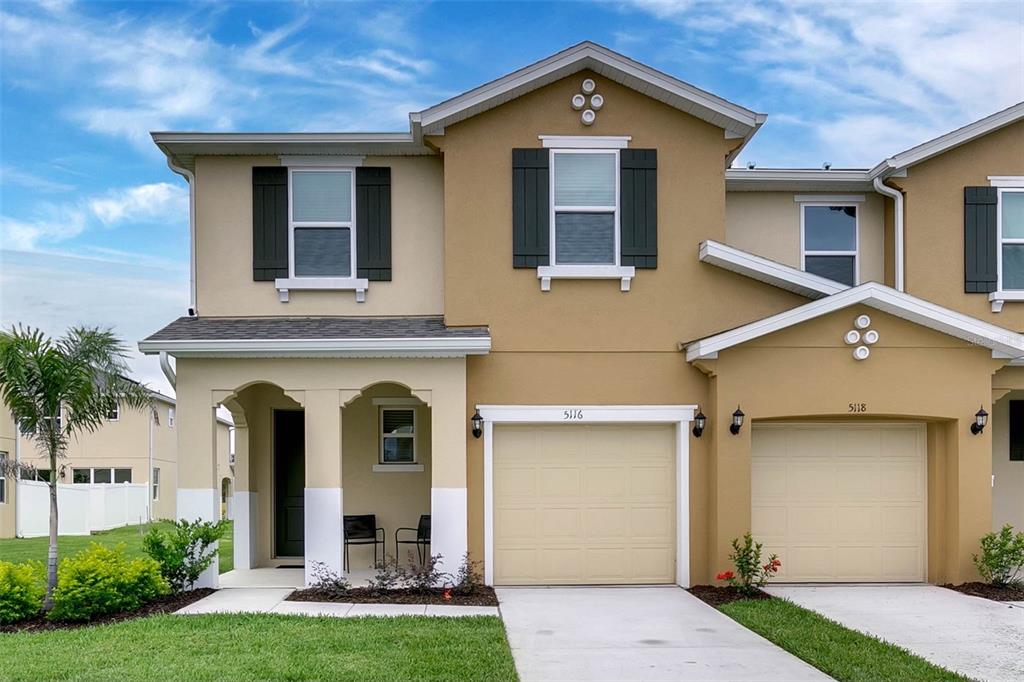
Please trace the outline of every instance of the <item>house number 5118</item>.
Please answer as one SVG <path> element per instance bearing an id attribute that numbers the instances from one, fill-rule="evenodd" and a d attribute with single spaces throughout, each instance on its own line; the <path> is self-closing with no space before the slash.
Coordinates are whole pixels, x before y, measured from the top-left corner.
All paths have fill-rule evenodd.
<path id="1" fill-rule="evenodd" d="M 858 403 L 848 403 L 848 412 L 853 413 L 863 413 L 867 412 L 867 404 L 862 402 Z"/>
<path id="2" fill-rule="evenodd" d="M 576 421 L 583 420 L 584 416 L 582 410 L 578 409 L 568 409 L 563 411 L 563 420 L 572 421 Z"/>

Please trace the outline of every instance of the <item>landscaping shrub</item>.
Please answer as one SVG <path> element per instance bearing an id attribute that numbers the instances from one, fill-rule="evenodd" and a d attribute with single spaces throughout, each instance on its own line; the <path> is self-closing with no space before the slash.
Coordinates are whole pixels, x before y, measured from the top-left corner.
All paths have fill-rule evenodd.
<path id="1" fill-rule="evenodd" d="M 733 553 L 728 557 L 735 567 L 735 571 L 726 571 L 718 574 L 715 579 L 726 582 L 734 587 L 742 594 L 749 595 L 756 593 L 759 588 L 764 587 L 779 569 L 781 562 L 775 554 L 770 555 L 767 563 L 761 565 L 762 557 L 762 543 L 755 543 L 750 532 L 744 534 L 742 546 L 738 538 L 733 539 L 732 543 Z"/>
<path id="2" fill-rule="evenodd" d="M 33 561 L 17 564 L 0 560 L 0 624 L 14 623 L 32 617 L 41 610 L 45 593 L 45 569 L 41 562 Z"/>
<path id="3" fill-rule="evenodd" d="M 143 539 L 143 550 L 159 564 L 161 574 L 174 592 L 180 592 L 186 589 L 191 589 L 200 576 L 211 564 L 216 555 L 215 543 L 222 538 L 227 528 L 225 522 L 211 523 L 212 522 L 179 520 L 173 523 L 173 529 L 165 532 L 153 527 Z"/>
<path id="4" fill-rule="evenodd" d="M 374 577 L 367 580 L 368 587 L 375 592 L 385 592 L 390 590 L 399 589 L 406 587 L 407 581 L 406 571 L 395 562 L 385 555 L 384 559 L 376 564 Z"/>
<path id="5" fill-rule="evenodd" d="M 433 590 L 447 583 L 451 576 L 440 570 L 439 565 L 442 559 L 442 554 L 428 556 L 422 565 L 418 563 L 410 552 L 409 567 L 405 572 L 405 587 L 412 591 L 423 593 Z"/>
<path id="6" fill-rule="evenodd" d="M 312 569 L 312 582 L 311 587 L 332 594 L 340 596 L 345 594 L 351 589 L 351 585 L 345 577 L 333 571 L 326 563 L 320 562 L 313 562 Z"/>
<path id="7" fill-rule="evenodd" d="M 1015 584 L 1020 582 L 1024 571 L 1024 531 L 1014 534 L 1012 525 L 1006 524 L 999 533 L 991 532 L 980 539 L 981 555 L 973 555 L 974 564 L 985 581 L 995 585 Z"/>
<path id="8" fill-rule="evenodd" d="M 483 585 L 483 577 L 480 568 L 480 562 L 471 562 L 468 553 L 463 555 L 462 561 L 453 578 L 453 586 L 452 590 L 455 595 L 462 596 L 469 596 L 477 594 Z"/>
<path id="9" fill-rule="evenodd" d="M 91 546 L 73 557 L 61 560 L 57 587 L 53 596 L 53 608 L 47 616 L 55 620 L 80 621 L 89 620 L 96 616 L 133 610 L 161 595 L 168 593 L 168 585 L 161 575 L 159 563 L 149 558 L 130 559 L 125 555 L 123 543 L 112 550 L 94 542 Z"/>

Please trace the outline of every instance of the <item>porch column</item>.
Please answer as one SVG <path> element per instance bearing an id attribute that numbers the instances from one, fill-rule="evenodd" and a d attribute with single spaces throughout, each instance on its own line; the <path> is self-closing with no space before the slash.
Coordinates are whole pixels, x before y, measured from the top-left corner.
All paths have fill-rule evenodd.
<path id="1" fill-rule="evenodd" d="M 339 575 L 343 574 L 342 552 L 343 548 L 342 435 L 340 391 L 336 389 L 303 391 L 301 402 L 305 411 L 305 486 L 304 517 L 305 577 L 307 585 L 311 584 L 313 567 L 318 563 L 324 564 L 329 570 Z M 297 399 L 297 394 L 288 392 Z"/>
<path id="2" fill-rule="evenodd" d="M 233 414 L 235 421 L 235 469 L 233 502 L 232 506 L 234 535 L 233 555 L 235 569 L 249 569 L 255 567 L 257 496 L 250 481 L 250 465 L 249 432 L 248 425 Z"/>
<path id="3" fill-rule="evenodd" d="M 179 369 L 179 380 L 177 384 L 176 424 L 178 451 L 176 514 L 179 520 L 218 522 L 220 516 L 219 503 L 220 499 L 217 475 L 217 430 L 216 409 L 211 392 L 192 382 Z M 200 577 L 194 587 L 218 587 L 219 561 L 216 552 L 212 564 Z M 180 368 L 187 363 L 179 363 Z"/>
<path id="4" fill-rule="evenodd" d="M 431 415 L 431 555 L 442 555 L 440 570 L 451 573 L 456 571 L 468 549 L 466 438 L 470 416 L 466 409 L 465 364 L 461 361 L 451 369 L 456 374 L 450 384 L 432 387 L 430 403 Z"/>

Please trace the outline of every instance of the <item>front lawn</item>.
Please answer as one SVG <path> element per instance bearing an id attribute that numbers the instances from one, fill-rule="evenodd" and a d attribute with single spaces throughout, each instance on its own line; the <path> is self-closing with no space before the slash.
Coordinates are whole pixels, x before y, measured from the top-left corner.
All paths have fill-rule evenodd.
<path id="1" fill-rule="evenodd" d="M 33 634 L 0 634 L 0 680 L 269 680 L 350 680 L 364 682 L 391 680 L 476 680 L 494 682 L 517 679 L 502 623 L 497 617 L 438 618 L 434 617 L 356 618 L 350 619 L 252 614 L 248 615 L 157 616 L 106 626 Z"/>
<path id="2" fill-rule="evenodd" d="M 126 555 L 131 557 L 144 555 L 142 548 L 142 538 L 150 527 L 166 528 L 171 526 L 166 522 L 157 522 L 150 524 L 127 526 L 107 531 L 94 533 L 88 536 L 58 536 L 58 556 L 62 558 L 71 556 L 88 547 L 91 542 L 97 542 L 105 546 L 111 547 L 124 542 Z M 34 559 L 45 563 L 47 558 L 48 538 L 44 537 L 35 538 L 17 538 L 0 540 L 0 560 L 10 561 L 16 563 Z M 231 570 L 233 566 L 232 534 L 230 522 L 224 538 L 219 542 L 220 554 L 219 568 L 221 573 Z"/>
<path id="3" fill-rule="evenodd" d="M 878 639 L 847 628 L 818 614 L 783 599 L 776 598 L 765 600 L 741 600 L 722 605 L 720 609 L 735 620 L 832 677 L 841 682 L 875 682 L 879 680 L 912 680 L 924 682 L 969 679 L 933 664 L 901 648 Z"/>

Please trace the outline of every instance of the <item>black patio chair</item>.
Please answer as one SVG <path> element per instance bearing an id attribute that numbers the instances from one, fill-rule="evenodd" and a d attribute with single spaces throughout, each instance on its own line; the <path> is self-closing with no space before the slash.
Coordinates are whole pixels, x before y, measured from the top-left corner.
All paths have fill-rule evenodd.
<path id="1" fill-rule="evenodd" d="M 376 519 L 374 514 L 367 515 L 347 515 L 343 516 L 344 526 L 344 570 L 349 571 L 349 545 L 374 545 L 374 566 L 378 565 L 378 544 L 381 548 L 381 557 L 386 556 L 385 529 L 376 526 Z"/>
<path id="2" fill-rule="evenodd" d="M 425 563 L 431 535 L 431 516 L 428 514 L 420 516 L 417 528 L 396 528 L 394 540 L 395 541 L 396 563 L 397 567 L 399 550 L 401 544 L 410 544 L 415 545 L 418 557 L 421 564 Z M 415 538 L 400 539 L 399 534 L 404 531 L 416 533 Z"/>

